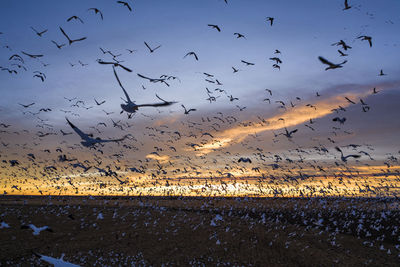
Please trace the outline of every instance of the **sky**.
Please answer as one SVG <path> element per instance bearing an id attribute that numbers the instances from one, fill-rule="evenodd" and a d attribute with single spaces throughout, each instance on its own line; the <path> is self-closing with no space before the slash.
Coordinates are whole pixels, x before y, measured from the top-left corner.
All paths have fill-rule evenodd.
<path id="1" fill-rule="evenodd" d="M 0 175 L 7 177 L 0 184 L 0 190 L 8 194 L 171 194 L 274 195 L 286 188 L 285 194 L 299 195 L 316 191 L 313 186 L 318 186 L 320 194 L 396 194 L 400 148 L 399 129 L 400 72 L 399 57 L 400 36 L 398 32 L 400 3 L 396 1 L 349 1 L 351 8 L 343 11 L 345 1 L 280 1 L 276 2 L 228 0 L 188 1 L 127 1 L 132 11 L 116 1 L 0 1 L 0 84 L 2 89 L 0 127 Z M 129 119 L 126 113 L 120 114 L 124 96 L 110 65 L 98 64 L 97 59 L 105 61 L 116 60 L 133 71 L 128 72 L 117 66 L 116 71 L 130 98 L 138 104 L 158 102 L 156 94 L 166 100 L 179 102 L 165 107 L 142 107 Z M 122 142 L 106 144 L 92 148 L 82 147 L 80 138 L 67 123 L 66 117 L 82 131 L 103 139 L 129 137 Z M 335 184 L 340 190 L 329 189 L 329 181 L 340 176 L 346 177 L 352 190 L 343 187 L 343 183 Z M 336 64 L 346 61 L 341 68 L 326 70 L 320 56 Z M 235 178 L 245 179 L 261 177 L 266 180 L 235 185 Z M 153 78 L 172 77 L 164 83 L 152 83 L 136 74 Z M 70 45 L 61 32 L 60 27 L 73 39 L 87 37 Z M 343 161 L 335 147 L 342 149 L 344 154 L 361 155 Z M 358 36 L 372 36 L 372 47 Z M 334 44 L 341 40 L 351 47 L 347 50 Z M 21 52 L 44 55 L 39 58 L 30 58 Z M 196 110 L 185 115 L 182 105 Z M 98 8 L 104 16 L 97 15 L 89 8 Z M 144 41 L 152 48 L 162 45 L 151 54 Z M 9 58 L 13 55 L 21 56 L 24 62 Z M 278 57 L 281 63 L 274 67 L 273 57 Z M 241 157 L 248 158 L 253 162 L 237 162 Z M 285 127 L 290 132 L 297 129 L 292 135 L 285 137 Z M 60 161 L 59 155 L 65 155 L 70 161 Z M 85 173 L 78 163 L 91 168 Z M 66 21 L 74 15 L 83 20 Z M 199 60 L 190 55 L 184 57 L 189 52 L 195 52 Z M 48 30 L 39 37 L 31 27 L 40 32 Z M 66 45 L 59 50 L 53 42 Z M 221 31 L 211 28 L 209 24 L 218 25 Z M 266 17 L 274 17 L 272 27 Z M 332 120 L 346 118 L 344 124 Z M 246 38 L 236 38 L 235 33 L 243 34 Z M 39 78 L 35 74 L 45 75 L 44 82 Z M 19 164 L 12 166 L 11 160 L 17 160 Z M 98 106 L 94 99 L 105 103 Z M 255 64 L 247 66 L 242 60 Z M 339 49 L 348 56 L 340 56 Z M 389 186 L 392 190 L 379 191 Z M 114 171 L 106 174 L 100 170 Z M 369 184 L 376 188 L 367 190 Z M 303 172 L 310 176 L 305 180 Z"/>

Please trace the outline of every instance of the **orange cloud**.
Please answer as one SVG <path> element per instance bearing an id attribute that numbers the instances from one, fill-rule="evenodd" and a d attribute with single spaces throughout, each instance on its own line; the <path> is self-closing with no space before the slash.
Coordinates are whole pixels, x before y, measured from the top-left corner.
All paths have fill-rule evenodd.
<path id="1" fill-rule="evenodd" d="M 214 140 L 197 148 L 201 152 L 198 154 L 207 154 L 214 150 L 231 145 L 233 143 L 237 143 L 243 141 L 249 134 L 253 134 L 271 130 L 278 130 L 287 127 L 295 126 L 307 122 L 311 118 L 320 118 L 335 112 L 331 110 L 338 108 L 338 106 L 345 107 L 349 106 L 351 104 L 344 98 L 356 99 L 367 96 L 371 93 L 369 92 L 356 93 L 352 92 L 344 94 L 333 96 L 313 103 L 311 107 L 305 105 L 289 108 L 285 111 L 277 115 L 265 119 L 265 123 L 261 125 L 259 124 L 255 125 L 255 124 L 245 127 L 238 126 L 233 128 L 228 129 L 218 134 Z M 315 109 L 312 106 L 316 107 Z"/>

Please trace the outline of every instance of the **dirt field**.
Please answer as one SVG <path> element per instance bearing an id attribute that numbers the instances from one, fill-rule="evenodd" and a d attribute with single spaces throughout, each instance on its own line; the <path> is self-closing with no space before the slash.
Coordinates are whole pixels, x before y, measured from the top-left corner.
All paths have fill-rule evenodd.
<path id="1" fill-rule="evenodd" d="M 0 228 L 0 266 L 46 266 L 46 262 L 39 259 L 34 253 L 58 258 L 64 253 L 64 260 L 78 265 L 89 266 L 119 265 L 152 266 L 168 265 L 199 266 L 354 266 L 366 265 L 375 266 L 400 266 L 400 213 L 398 204 L 395 200 L 371 199 L 292 199 L 200 198 L 107 198 L 67 197 L 30 197 L 4 196 L 0 199 L 0 223 L 5 222 L 9 227 Z M 21 229 L 21 225 L 26 225 L 31 223 L 38 227 L 48 225 L 54 232 L 43 231 L 38 235 L 33 235 L 32 229 Z"/>

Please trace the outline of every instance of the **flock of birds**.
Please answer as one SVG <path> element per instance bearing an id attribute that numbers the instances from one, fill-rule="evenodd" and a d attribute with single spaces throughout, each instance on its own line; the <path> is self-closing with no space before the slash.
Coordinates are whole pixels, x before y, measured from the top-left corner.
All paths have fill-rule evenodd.
<path id="1" fill-rule="evenodd" d="M 123 54 L 100 47 L 99 52 L 105 58 L 94 61 L 112 74 L 121 99 L 120 114 L 102 109 L 107 101 L 97 97 L 89 100 L 76 97 L 60 96 L 68 108 L 39 107 L 36 102 L 16 103 L 23 115 L 37 122 L 34 129 L 19 129 L 11 122 L 0 122 L 0 167 L 4 176 L 0 184 L 4 194 L 77 195 L 112 195 L 139 196 L 140 205 L 144 205 L 140 197 L 145 195 L 170 196 L 240 196 L 309 197 L 307 206 L 299 207 L 295 203 L 293 213 L 288 214 L 284 204 L 262 213 L 263 207 L 245 208 L 232 215 L 232 209 L 209 209 L 206 201 L 200 210 L 211 210 L 212 218 L 202 219 L 201 223 L 183 222 L 192 230 L 221 226 L 236 214 L 252 227 L 269 225 L 282 230 L 294 220 L 301 222 L 301 226 L 326 235 L 331 245 L 338 248 L 337 235 L 349 231 L 359 238 L 372 238 L 363 245 L 371 247 L 386 241 L 394 243 L 399 229 L 393 222 L 398 222 L 397 213 L 379 208 L 360 210 L 354 208 L 352 200 L 342 199 L 348 208 L 342 209 L 339 202 L 330 205 L 311 197 L 328 196 L 351 197 L 365 196 L 382 197 L 382 201 L 398 200 L 399 162 L 400 151 L 386 154 L 383 158 L 376 159 L 373 153 L 376 148 L 369 143 L 352 143 L 343 141 L 356 135 L 349 127 L 350 118 L 347 114 L 352 112 L 367 113 L 373 111 L 372 98 L 380 93 L 379 84 L 363 96 L 343 95 L 341 104 L 331 110 L 325 118 L 318 117 L 319 102 L 324 100 L 324 93 L 318 92 L 309 100 L 296 96 L 291 99 L 278 99 L 275 89 L 264 89 L 261 103 L 277 108 L 282 116 L 275 121 L 268 120 L 262 115 L 253 120 L 241 120 L 242 114 L 249 110 L 242 101 L 224 86 L 224 81 L 214 73 L 200 71 L 205 86 L 205 102 L 210 105 L 224 98 L 236 112 L 206 112 L 200 115 L 200 109 L 174 100 L 167 100 L 156 94 L 154 103 L 137 103 L 131 91 L 127 90 L 121 73 L 133 73 L 133 69 L 122 60 Z M 32 78 L 45 84 L 47 77 L 45 70 L 49 64 L 42 61 L 44 55 L 24 51 L 16 52 L 7 44 L 1 48 L 9 50 L 8 64 L 0 68 L 12 76 L 31 71 L 30 61 L 40 62 L 42 68 L 32 71 Z M 352 47 L 342 39 L 332 44 L 344 60 L 334 63 L 322 56 L 315 56 L 328 72 L 345 67 Z M 75 35 L 59 25 L 59 40 L 45 40 L 55 45 L 58 50 L 87 41 L 88 37 Z M 176 82 L 182 82 L 179 77 L 166 74 L 155 76 L 136 73 L 135 77 L 141 81 L 171 87 Z M 283 115 L 299 107 L 308 108 L 310 117 L 304 123 L 291 125 Z M 180 115 L 170 120 L 158 120 L 157 116 L 139 112 L 151 107 L 161 114 L 174 105 L 179 106 Z M 20 229 L 35 236 L 56 232 L 53 226 L 37 226 L 23 221 Z M 104 119 L 91 122 L 89 127 L 81 125 L 80 118 L 84 110 L 91 110 Z M 54 258 L 33 252 L 37 258 L 57 266 L 78 266 L 59 258 Z M 269 58 L 274 71 L 280 72 L 283 63 L 280 49 L 275 49 Z M 85 13 L 102 21 L 107 21 L 107 13 L 97 8 L 88 8 Z M 48 115 L 57 112 L 64 113 L 65 127 L 54 126 Z M 354 40 L 373 48 L 373 37 L 359 33 Z M 143 48 L 151 54 L 163 49 L 162 45 L 143 41 Z M 273 124 L 280 126 L 269 131 L 273 138 L 269 143 L 259 130 Z M 181 59 L 199 61 L 201 54 L 187 50 Z M 29 27 L 38 38 L 45 39 L 49 29 Z M 66 18 L 66 22 L 85 24 L 86 17 L 74 15 Z M 140 114 L 146 122 L 140 137 L 135 124 Z M 265 18 L 265 27 L 274 27 L 280 20 L 270 16 Z M 230 146 L 226 134 L 233 130 L 241 132 Z M 122 1 L 114 1 L 128 12 L 133 12 L 132 4 Z M 151 212 L 163 214 L 167 209 L 149 203 Z M 203 25 L 218 34 L 224 29 L 219 24 Z M 380 245 L 381 250 L 390 255 L 394 249 L 400 250 L 399 244 L 389 249 Z M 300 145 L 300 139 L 310 135 L 311 145 Z M 15 144 L 8 141 L 13 136 L 23 136 L 23 141 Z M 317 125 L 323 120 L 328 120 L 329 126 L 328 132 Z M 250 68 L 257 63 L 242 59 L 243 68 Z M 236 39 L 247 41 L 245 33 L 233 32 Z M 222 244 L 215 231 L 210 238 L 218 246 Z M 239 75 L 243 70 L 231 65 L 232 75 Z M 117 132 L 118 138 L 95 137 Z M 10 229 L 10 223 L 1 221 L 0 229 Z M 230 235 L 235 230 L 227 227 L 219 231 Z M 301 233 L 300 228 L 288 234 L 288 239 Z M 354 8 L 345 0 L 343 12 Z M 90 64 L 79 60 L 75 65 L 85 67 Z M 323 214 L 309 207 L 315 205 L 324 210 Z M 290 148 L 276 153 L 277 145 Z M 139 216 L 143 210 L 139 209 L 129 215 Z M 52 135 L 60 144 L 51 146 Z M 130 54 L 136 54 L 138 49 L 125 49 Z M 158 216 L 145 226 L 157 224 Z M 81 218 L 81 228 L 90 227 Z M 387 76 L 382 68 L 376 76 Z M 75 215 L 69 213 L 68 219 L 75 222 Z M 99 213 L 96 220 L 104 220 L 103 214 Z M 190 220 L 186 213 L 179 220 Z M 7 33 L 0 32 L 0 38 L 7 37 Z M 278 239 L 275 235 L 269 246 Z M 147 150 L 147 156 L 140 156 Z"/>
<path id="2" fill-rule="evenodd" d="M 224 96 L 236 107 L 239 113 L 229 115 L 221 111 L 198 118 L 198 108 L 192 108 L 180 103 L 184 117 L 179 123 L 145 126 L 146 141 L 139 141 L 136 132 L 128 130 L 134 126 L 129 121 L 145 107 L 154 108 L 161 114 L 165 108 L 175 105 L 178 101 L 166 100 L 155 93 L 158 102 L 137 104 L 128 92 L 118 75 L 118 71 L 134 72 L 119 58 L 123 55 L 100 47 L 101 54 L 110 59 L 96 59 L 97 64 L 108 66 L 124 96 L 120 113 L 127 113 L 128 121 L 114 118 L 106 119 L 115 112 L 103 109 L 105 119 L 89 127 L 99 134 L 115 129 L 124 134 L 117 138 L 99 138 L 82 128 L 72 117 L 81 117 L 79 110 L 100 109 L 107 101 L 94 98 L 94 104 L 90 105 L 88 100 L 64 97 L 70 108 L 58 110 L 65 114 L 66 125 L 70 128 L 56 129 L 48 119 L 42 119 L 42 114 L 50 114 L 55 111 L 53 107 L 40 108 L 35 111 L 36 103 L 18 103 L 24 115 L 38 119 L 38 131 L 34 134 L 33 147 L 26 143 L 17 145 L 21 151 L 31 151 L 18 158 L 10 154 L 2 156 L 2 169 L 8 169 L 10 178 L 4 182 L 5 192 L 18 193 L 28 186 L 31 179 L 36 180 L 38 176 L 51 178 L 40 182 L 53 184 L 52 188 L 60 193 L 66 191 L 65 186 L 77 193 L 83 188 L 93 193 L 106 188 L 112 194 L 121 191 L 126 193 L 125 186 L 132 192 L 140 193 L 140 187 L 128 175 L 137 175 L 150 178 L 150 194 L 157 187 L 162 188 L 162 194 L 179 194 L 183 192 L 197 192 L 193 181 L 189 179 L 181 184 L 177 178 L 208 177 L 211 181 L 215 178 L 258 177 L 262 188 L 268 188 L 276 179 L 275 173 L 279 171 L 296 189 L 290 194 L 303 196 L 317 192 L 356 195 L 362 192 L 381 194 L 388 175 L 400 175 L 391 167 L 398 164 L 397 155 L 389 153 L 383 162 L 387 167 L 379 177 L 383 179 L 374 188 L 358 185 L 354 190 L 340 188 L 344 183 L 334 189 L 327 189 L 325 184 L 321 182 L 322 190 L 317 186 L 298 187 L 301 180 L 323 177 L 350 178 L 356 176 L 362 177 L 359 166 L 370 166 L 369 162 L 358 160 L 366 155 L 371 162 L 375 159 L 370 155 L 374 148 L 368 144 L 339 145 L 335 138 L 339 134 L 352 136 L 353 132 L 343 129 L 347 123 L 346 106 L 340 105 L 331 111 L 338 115 L 331 120 L 335 123 L 331 136 L 309 148 L 303 147 L 294 141 L 298 132 L 305 131 L 299 128 L 289 129 L 284 118 L 278 118 L 280 132 L 273 132 L 273 143 L 286 143 L 282 136 L 295 147 L 281 154 L 269 152 L 259 144 L 262 140 L 256 132 L 239 142 L 240 152 L 230 151 L 220 136 L 230 128 L 264 127 L 272 122 L 258 116 L 258 121 L 241 121 L 240 114 L 248 108 L 237 103 L 242 102 L 226 89 L 221 79 L 209 72 L 202 72 L 206 88 L 207 101 L 211 104 Z M 265 89 L 266 95 L 262 102 L 278 104 L 277 108 L 285 112 L 304 105 L 310 109 L 309 123 L 303 125 L 313 133 L 318 132 L 315 114 L 319 110 L 318 101 L 324 97 L 316 91 L 316 99 L 305 103 L 298 95 L 295 100 L 273 99 L 275 90 Z M 44 70 L 48 64 L 42 61 L 43 54 L 29 53 L 22 49 L 20 53 L 10 52 L 9 65 L 0 69 L 13 75 L 29 69 L 28 59 L 41 62 L 43 69 L 32 71 L 33 77 L 45 82 L 47 78 Z M 74 134 L 81 139 L 80 146 L 63 140 L 57 149 L 47 148 L 38 151 L 36 147 L 43 147 L 50 136 L 67 136 Z M 151 83 L 157 83 L 170 87 L 173 82 L 181 82 L 180 77 L 169 75 L 153 77 L 137 73 L 138 78 Z M 82 187 L 67 174 L 73 172 L 86 176 L 90 173 L 98 176 L 92 186 Z M 70 46 L 87 40 L 87 36 L 77 36 L 60 26 L 59 34 Z M 0 123 L 1 136 L 33 133 L 28 129 L 18 132 L 10 123 Z M 363 98 L 357 101 L 349 96 L 344 96 L 348 107 L 360 105 L 362 112 L 369 112 L 371 108 Z M 253 194 L 285 194 L 278 188 L 264 190 L 257 186 L 244 185 Z M 347 57 L 352 48 L 343 39 L 331 45 L 340 47 L 339 57 Z M 347 60 L 335 64 L 319 55 L 320 62 L 326 66 L 325 71 L 343 68 Z M 280 50 L 276 48 L 272 55 L 273 68 L 280 70 L 282 63 Z M 150 148 L 148 155 L 132 163 L 128 154 Z M 151 53 L 156 53 L 163 46 L 144 41 L 144 47 Z M 48 29 L 30 27 L 34 34 L 45 40 Z M 103 12 L 97 8 L 89 8 L 86 12 L 99 17 L 101 21 L 105 20 Z M 86 18 L 73 15 L 66 19 L 67 23 L 77 22 L 83 24 Z M 265 17 L 265 27 L 274 27 L 278 21 L 273 17 Z M 365 41 L 373 47 L 372 36 L 358 35 L 355 40 Z M 184 54 L 183 59 L 191 57 L 196 61 L 201 60 L 196 52 L 191 51 Z M 215 188 L 220 194 L 234 194 L 224 186 Z M 68 46 L 65 42 L 50 40 L 60 50 Z M 325 161 L 306 160 L 314 155 L 331 158 Z M 223 28 L 216 24 L 207 24 L 209 28 L 219 33 Z M 248 40 L 244 34 L 235 31 L 234 36 L 238 39 Z M 128 2 L 116 1 L 132 12 L 132 7 Z M 35 182 L 36 193 L 44 194 L 44 189 Z M 333 163 L 335 167 L 334 173 L 328 171 L 324 166 Z M 155 121 L 156 117 L 140 112 L 147 120 Z M 368 95 L 375 95 L 380 91 L 373 87 Z M 6 149 L 13 145 L 2 140 L 2 146 Z M 253 62 L 240 60 L 246 66 L 255 66 Z M 108 186 L 114 177 L 117 188 Z M 241 70 L 232 65 L 234 76 Z M 351 154 L 346 155 L 345 147 L 352 148 Z M 137 53 L 137 49 L 126 49 L 130 54 Z M 352 8 L 346 0 L 344 11 Z M 16 184 L 15 177 L 26 177 Z M 209 145 L 211 153 L 202 152 Z M 83 68 L 89 64 L 78 61 Z M 211 187 L 206 183 L 204 191 Z M 381 70 L 379 76 L 387 75 Z M 6 44 L 5 49 L 13 49 Z M 116 146 L 106 144 L 116 142 Z M 211 85 L 218 87 L 210 90 Z M 0 36 L 8 36 L 2 32 Z M 106 176 L 106 182 L 101 181 Z"/>

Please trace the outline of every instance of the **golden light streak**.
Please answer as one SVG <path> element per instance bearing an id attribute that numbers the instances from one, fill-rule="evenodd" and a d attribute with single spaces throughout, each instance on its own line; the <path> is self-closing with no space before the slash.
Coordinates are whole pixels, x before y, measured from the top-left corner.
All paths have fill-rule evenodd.
<path id="1" fill-rule="evenodd" d="M 332 110 L 339 107 L 347 107 L 351 104 L 344 98 L 356 99 L 367 96 L 371 93 L 369 92 L 355 93 L 353 92 L 340 95 L 337 95 L 311 104 L 317 108 L 315 109 L 312 107 L 303 105 L 288 109 L 288 110 L 282 113 L 266 119 L 266 122 L 263 126 L 258 124 L 245 127 L 240 126 L 228 129 L 216 136 L 216 141 L 214 140 L 197 148 L 200 152 L 199 154 L 201 155 L 209 153 L 216 149 L 228 146 L 232 143 L 237 143 L 242 141 L 250 134 L 255 134 L 270 130 L 278 130 L 287 127 L 295 126 L 307 122 L 310 118 L 314 119 L 323 117 L 332 113 Z"/>

